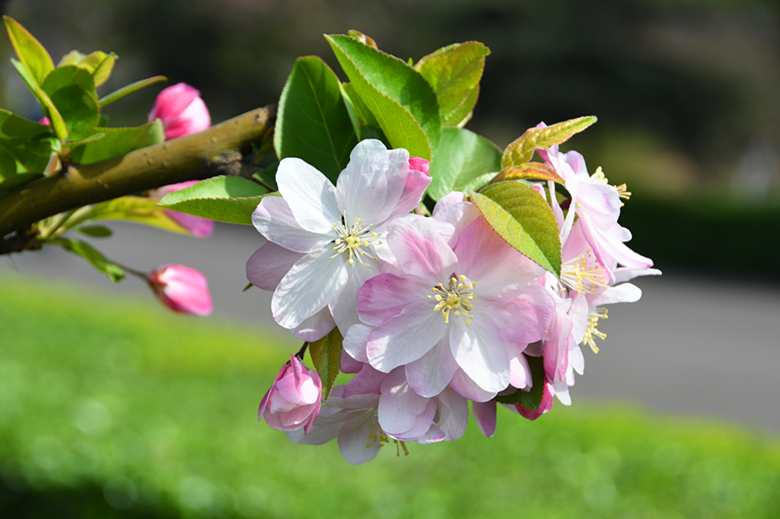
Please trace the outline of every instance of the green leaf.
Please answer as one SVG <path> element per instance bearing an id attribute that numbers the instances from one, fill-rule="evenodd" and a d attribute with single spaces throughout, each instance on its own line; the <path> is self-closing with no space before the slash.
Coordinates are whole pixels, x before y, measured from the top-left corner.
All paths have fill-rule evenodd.
<path id="1" fill-rule="evenodd" d="M 354 88 L 354 85 L 350 83 L 341 83 L 341 89 L 343 98 L 352 123 L 355 134 L 360 136 L 361 140 L 366 138 L 363 134 L 362 129 L 369 125 L 378 129 L 379 125 L 376 119 Z M 386 137 L 382 140 L 386 141 Z"/>
<path id="2" fill-rule="evenodd" d="M 138 81 L 121 88 L 105 96 L 99 100 L 100 107 L 104 107 L 126 96 L 153 84 L 167 80 L 166 76 L 155 76 L 153 77 Z"/>
<path id="3" fill-rule="evenodd" d="M 17 165 L 16 161 L 9 151 L 8 151 L 0 144 L 0 182 L 8 178 L 16 176 L 17 172 Z"/>
<path id="4" fill-rule="evenodd" d="M 439 147 L 436 151 L 430 166 L 430 174 L 432 181 L 427 191 L 432 198 L 437 200 L 453 191 L 463 190 L 472 180 L 490 172 L 497 172 L 500 168 L 501 150 L 490 141 L 466 129 L 446 128 L 442 132 L 442 136 Z"/>
<path id="5" fill-rule="evenodd" d="M 116 157 L 122 156 L 134 150 L 162 142 L 164 138 L 162 123 L 158 120 L 142 126 L 126 128 L 96 128 L 97 132 L 105 135 L 98 141 L 90 141 L 72 148 L 71 155 L 72 161 L 77 164 L 90 164 Z"/>
<path id="6" fill-rule="evenodd" d="M 218 176 L 202 181 L 188 188 L 168 194 L 158 204 L 164 208 L 218 221 L 251 225 L 251 216 L 263 197 L 268 195 L 268 191 L 261 186 L 249 180 L 239 177 Z"/>
<path id="7" fill-rule="evenodd" d="M 6 177 L 11 174 L 28 172 L 39 173 L 43 172 L 49 160 L 50 155 L 54 152 L 54 140 L 50 128 L 7 111 L 0 109 L 0 147 L 12 157 L 16 163 L 13 173 L 7 160 L 3 161 L 2 176 Z"/>
<path id="8" fill-rule="evenodd" d="M 189 230 L 182 226 L 167 214 L 164 209 L 157 204 L 158 200 L 139 196 L 125 196 L 94 205 L 90 211 L 86 212 L 76 219 L 68 220 L 69 227 L 76 227 L 86 222 L 98 220 L 124 220 L 160 228 L 164 230 L 185 234 L 190 234 Z"/>
<path id="9" fill-rule="evenodd" d="M 436 97 L 427 81 L 409 65 L 399 59 L 383 53 L 350 37 L 341 35 L 326 36 L 339 62 L 352 83 L 356 92 L 374 116 L 393 148 L 406 148 L 412 155 L 430 160 L 432 150 L 437 147 L 441 136 L 441 121 Z"/>
<path id="10" fill-rule="evenodd" d="M 64 55 L 57 67 L 59 68 L 65 66 L 72 65 L 84 70 L 92 76 L 95 86 L 99 86 L 107 80 L 113 68 L 117 55 L 113 53 L 107 53 L 100 51 L 96 51 L 89 54 L 85 55 L 76 50 Z"/>
<path id="11" fill-rule="evenodd" d="M 504 152 L 502 159 L 502 169 L 508 169 L 515 168 L 530 161 L 535 149 L 545 149 L 564 142 L 574 135 L 586 129 L 597 121 L 596 116 L 584 116 L 559 123 L 543 128 L 531 128 L 525 131 L 523 135 L 508 146 Z"/>
<path id="12" fill-rule="evenodd" d="M 101 51 L 95 51 L 79 60 L 75 65 L 85 70 L 92 76 L 96 87 L 104 83 L 110 76 L 115 62 L 117 58 L 116 54 L 112 53 L 107 54 Z"/>
<path id="13" fill-rule="evenodd" d="M 280 100 L 274 138 L 274 145 L 279 158 L 298 157 L 318 169 L 335 184 L 337 177 L 347 164 L 352 150 L 358 141 L 343 99 L 341 93 L 339 80 L 330 68 L 318 57 L 304 57 L 297 60 L 283 90 Z"/>
<path id="14" fill-rule="evenodd" d="M 518 389 L 512 393 L 508 394 L 498 395 L 494 399 L 500 403 L 509 404 L 519 404 L 526 409 L 537 410 L 543 397 L 545 381 L 545 375 L 542 357 L 536 357 L 525 355 L 531 371 L 532 379 L 532 387 L 528 390 Z"/>
<path id="15" fill-rule="evenodd" d="M 80 240 L 73 239 L 60 238 L 55 243 L 59 244 L 66 250 L 82 257 L 88 261 L 95 269 L 107 275 L 112 282 L 116 282 L 120 281 L 124 278 L 125 274 L 124 270 L 118 265 L 109 260 L 89 244 Z"/>
<path id="16" fill-rule="evenodd" d="M 54 64 L 50 56 L 46 50 L 23 26 L 13 19 L 7 16 L 3 16 L 10 40 L 21 63 L 33 80 L 38 86 L 42 85 L 47 75 L 54 69 Z"/>
<path id="17" fill-rule="evenodd" d="M 479 83 L 483 73 L 486 56 L 490 54 L 490 50 L 483 44 L 478 42 L 466 42 L 461 44 L 454 44 L 438 50 L 420 60 L 414 67 L 428 81 L 436 95 L 441 112 L 442 126 L 461 126 L 470 118 L 470 114 L 476 104 L 479 92 Z"/>
<path id="18" fill-rule="evenodd" d="M 342 346 L 343 338 L 338 328 L 334 328 L 328 335 L 314 342 L 308 344 L 308 348 L 316 370 L 320 377 L 323 385 L 322 392 L 323 401 L 329 397 L 336 378 L 339 372 L 342 352 Z"/>
<path id="19" fill-rule="evenodd" d="M 50 97 L 56 92 L 62 88 L 72 85 L 77 85 L 96 97 L 95 84 L 93 79 L 89 72 L 73 65 L 59 67 L 53 70 L 45 79 L 41 87 Z"/>
<path id="20" fill-rule="evenodd" d="M 74 84 L 58 89 L 50 98 L 64 119 L 68 133 L 68 140 L 73 141 L 79 141 L 92 135 L 100 116 L 100 111 L 97 98 L 79 85 Z"/>
<path id="21" fill-rule="evenodd" d="M 68 135 L 66 124 L 63 118 L 50 98 L 29 74 L 22 63 L 12 58 L 11 61 L 14 66 L 30 90 L 31 90 L 38 101 L 44 113 L 49 119 L 51 123 L 51 127 L 54 131 L 58 139 L 64 141 Z"/>
<path id="22" fill-rule="evenodd" d="M 86 235 L 93 237 L 108 237 L 112 235 L 112 231 L 108 228 L 104 226 L 98 225 L 93 225 L 89 226 L 79 226 L 74 229 Z"/>
<path id="23" fill-rule="evenodd" d="M 498 174 L 497 172 L 489 172 L 474 178 L 461 189 L 462 192 L 466 193 L 470 191 L 477 191 L 482 188 L 487 184 L 491 182 Z"/>
<path id="24" fill-rule="evenodd" d="M 514 181 L 504 181 L 488 185 L 480 193 L 472 192 L 470 197 L 496 232 L 514 248 L 556 276 L 560 276 L 561 260 L 561 245 L 559 239 L 559 230 L 554 216 L 549 206 L 538 192 L 523 183 Z"/>

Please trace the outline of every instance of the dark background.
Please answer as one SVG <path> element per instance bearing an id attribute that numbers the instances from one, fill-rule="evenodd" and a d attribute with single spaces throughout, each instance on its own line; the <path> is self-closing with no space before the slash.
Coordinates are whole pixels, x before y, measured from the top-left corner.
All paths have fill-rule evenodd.
<path id="1" fill-rule="evenodd" d="M 780 279 L 780 274 L 755 272 L 755 265 L 766 263 L 768 240 L 780 223 L 780 11 L 778 2 L 751 0 L 613 0 L 582 1 L 448 0 L 419 1 L 295 0 L 116 0 L 109 2 L 87 0 L 5 2 L 5 12 L 25 25 L 57 58 L 73 49 L 115 51 L 120 57 L 104 93 L 135 80 L 158 74 L 168 75 L 171 84 L 182 80 L 200 89 L 216 122 L 276 101 L 296 57 L 316 54 L 338 69 L 322 34 L 359 30 L 375 38 L 380 48 L 398 57 L 415 60 L 448 43 L 478 39 L 490 47 L 479 102 L 469 127 L 503 147 L 541 120 L 551 123 L 582 115 L 598 115 L 599 123 L 569 143 L 584 153 L 592 172 L 600 164 L 613 184 L 627 182 L 634 196 L 623 212 L 622 223 L 634 231 L 633 249 L 656 259 L 657 265 L 727 275 Z M 34 118 L 40 116 L 34 100 L 8 63 L 1 68 L 0 105 Z M 108 111 L 114 125 L 142 123 L 159 88 L 155 87 L 112 105 Z M 0 56 L 12 56 L 10 45 L 2 38 Z"/>

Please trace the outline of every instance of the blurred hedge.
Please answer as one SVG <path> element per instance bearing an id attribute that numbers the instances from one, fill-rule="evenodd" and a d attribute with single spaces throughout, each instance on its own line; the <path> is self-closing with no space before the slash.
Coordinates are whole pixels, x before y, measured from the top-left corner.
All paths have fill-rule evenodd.
<path id="1" fill-rule="evenodd" d="M 448 518 L 461 517 L 738 518 L 777 518 L 780 514 L 780 440 L 720 424 L 655 418 L 629 408 L 602 408 L 580 401 L 570 408 L 559 405 L 535 423 L 501 411 L 496 438 L 486 440 L 472 425 L 460 441 L 426 446 L 410 445 L 410 456 L 398 457 L 390 445 L 373 462 L 355 468 L 342 460 L 334 443 L 319 447 L 292 445 L 282 434 L 256 422 L 256 406 L 280 365 L 296 345 L 270 331 L 260 333 L 225 323 L 187 319 L 130 301 L 110 301 L 70 287 L 6 277 L 0 283 L 0 517 L 46 518 L 51 517 L 257 517 L 264 518 L 359 517 Z"/>
<path id="2" fill-rule="evenodd" d="M 765 268 L 765 264 L 776 262 L 776 257 L 780 249 L 776 242 L 780 225 L 780 204 L 751 207 L 743 202 L 730 201 L 725 198 L 704 197 L 696 198 L 692 192 L 689 198 L 684 199 L 675 198 L 667 199 L 637 196 L 628 201 L 621 214 L 620 223 L 632 231 L 633 239 L 627 244 L 633 249 L 652 258 L 659 269 L 669 268 L 694 274 L 717 275 L 766 282 L 780 282 L 780 270 Z"/>

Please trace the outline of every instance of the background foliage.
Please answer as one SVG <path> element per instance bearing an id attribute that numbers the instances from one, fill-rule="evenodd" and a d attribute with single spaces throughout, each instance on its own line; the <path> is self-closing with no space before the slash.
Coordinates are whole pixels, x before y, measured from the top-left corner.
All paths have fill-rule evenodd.
<path id="1" fill-rule="evenodd" d="M 130 300 L 111 303 L 83 292 L 20 279 L 1 279 L 0 284 L 0 326 L 4 337 L 0 360 L 0 514 L 5 517 L 241 517 L 284 518 L 323 517 L 549 517 L 652 518 L 656 517 L 775 518 L 780 512 L 780 446 L 779 441 L 720 424 L 654 418 L 631 408 L 607 408 L 579 403 L 530 422 L 508 412 L 500 413 L 497 437 L 486 440 L 473 425 L 459 442 L 426 446 L 410 445 L 411 455 L 397 459 L 391 445 L 370 464 L 354 467 L 342 460 L 335 445 L 305 448 L 287 441 L 284 435 L 252 420 L 262 393 L 273 379 L 279 359 L 296 346 L 270 332 L 262 338 L 227 323 L 198 322 L 161 313 Z M 88 318 L 80 309 L 93 308 Z"/>
<path id="2" fill-rule="evenodd" d="M 761 211 L 777 211 L 780 204 L 780 107 L 775 93 L 780 90 L 780 9 L 775 1 L 735 0 L 669 2 L 664 0 L 515 2 L 510 0 L 413 2 L 409 0 L 362 2 L 355 0 L 298 0 L 287 2 L 264 0 L 189 1 L 119 0 L 109 3 L 86 0 L 7 2 L 7 13 L 22 22 L 56 56 L 74 47 L 117 52 L 121 59 L 107 90 L 159 73 L 199 87 L 217 122 L 277 99 L 298 55 L 321 55 L 334 71 L 340 68 L 323 36 L 358 29 L 374 38 L 390 54 L 415 60 L 448 42 L 478 40 L 489 46 L 478 109 L 468 127 L 504 148 L 523 129 L 544 120 L 551 123 L 590 113 L 599 115 L 598 130 L 579 135 L 573 146 L 601 165 L 612 183 L 628 182 L 637 203 L 647 207 L 640 218 L 627 206 L 623 221 L 647 246 L 634 245 L 641 253 L 669 243 L 691 253 L 659 257 L 661 268 L 673 265 L 731 273 L 714 262 L 713 245 L 663 219 L 665 207 L 688 204 L 693 187 L 707 214 L 759 213 L 736 234 L 725 234 L 724 249 L 743 250 L 741 267 L 761 260 L 758 248 L 745 246 L 771 231 Z M 156 91 L 152 89 L 112 105 L 112 124 L 140 124 L 138 113 L 146 113 Z M 7 106 L 28 102 L 28 118 L 37 118 L 35 103 L 8 67 L 3 76 Z M 0 51 L 11 56 L 10 44 L 0 41 Z"/>

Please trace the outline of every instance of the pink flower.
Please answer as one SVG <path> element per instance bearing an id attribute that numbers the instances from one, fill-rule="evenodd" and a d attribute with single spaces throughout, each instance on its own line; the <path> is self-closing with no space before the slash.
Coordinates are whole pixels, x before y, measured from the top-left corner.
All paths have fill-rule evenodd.
<path id="1" fill-rule="evenodd" d="M 613 272 L 616 262 L 631 269 L 647 269 L 653 265 L 652 260 L 640 255 L 624 244 L 632 238 L 630 232 L 618 224 L 621 205 L 620 192 L 615 186 L 610 185 L 599 167 L 593 175 L 589 174 L 583 156 L 575 151 L 560 153 L 556 144 L 545 150 L 536 150 L 539 154 L 564 180 L 564 184 L 571 196 L 571 207 L 561 230 L 561 239 L 565 242 L 574 222 L 574 215 L 581 223 L 582 231 L 598 262 L 602 264 L 610 281 L 614 280 Z M 543 122 L 537 127 L 544 127 Z"/>
<path id="2" fill-rule="evenodd" d="M 337 439 L 340 452 L 346 461 L 352 464 L 361 464 L 374 458 L 383 444 L 395 443 L 400 450 L 405 442 L 415 442 L 424 444 L 458 439 L 464 434 L 468 419 L 468 406 L 466 400 L 449 389 L 432 398 L 424 398 L 411 391 L 400 368 L 389 374 L 382 373 L 366 365 L 347 385 L 335 387 L 310 431 L 294 430 L 286 434 L 293 443 L 319 445 Z"/>
<path id="3" fill-rule="evenodd" d="M 282 431 L 293 431 L 303 428 L 304 433 L 308 433 L 319 413 L 322 390 L 321 380 L 316 371 L 309 370 L 303 366 L 297 357 L 291 354 L 289 363 L 285 364 L 276 377 L 273 384 L 261 401 L 258 413 L 258 420 L 264 418 L 271 428 Z"/>
<path id="4" fill-rule="evenodd" d="M 391 225 L 387 240 L 395 259 L 388 271 L 367 281 L 358 294 L 358 312 L 363 324 L 354 325 L 345 337 L 344 347 L 352 357 L 386 373 L 405 365 L 405 376 L 413 391 L 422 397 L 433 397 L 449 387 L 466 399 L 485 402 L 510 385 L 510 345 L 526 345 L 544 337 L 554 312 L 554 300 L 540 285 L 534 283 L 543 273 L 541 268 L 506 243 L 481 216 L 461 232 L 453 248 L 438 231 L 442 223 L 430 218 L 410 216 Z"/>
<path id="5" fill-rule="evenodd" d="M 158 119 L 162 120 L 166 141 L 208 129 L 211 124 L 210 114 L 204 102 L 199 96 L 199 91 L 183 82 L 166 88 L 159 93 L 148 118 L 149 122 Z"/>
<path id="6" fill-rule="evenodd" d="M 181 265 L 163 265 L 147 276 L 149 284 L 157 298 L 166 306 L 176 312 L 206 316 L 212 312 L 212 300 L 208 289 L 206 277 L 200 271 Z"/>
<path id="7" fill-rule="evenodd" d="M 164 210 L 164 213 L 190 232 L 196 237 L 207 237 L 213 232 L 214 224 L 213 220 L 208 219 L 174 211 Z M 161 198 L 170 193 L 190 187 L 200 181 L 187 181 L 179 183 L 165 186 L 149 191 L 148 196 L 151 198 Z"/>

